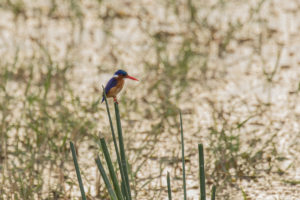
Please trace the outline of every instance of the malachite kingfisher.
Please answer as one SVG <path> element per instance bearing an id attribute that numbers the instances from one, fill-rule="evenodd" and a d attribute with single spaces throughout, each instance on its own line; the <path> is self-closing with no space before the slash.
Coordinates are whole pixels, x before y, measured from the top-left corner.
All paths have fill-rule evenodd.
<path id="1" fill-rule="evenodd" d="M 129 76 L 127 72 L 123 70 L 119 70 L 115 72 L 113 76 L 108 82 L 105 87 L 104 91 L 106 95 L 106 97 L 112 97 L 114 100 L 114 102 L 118 103 L 117 100 L 117 95 L 122 89 L 124 85 L 125 81 L 124 79 L 127 78 L 138 81 L 139 80 L 131 76 Z M 104 95 L 103 97 L 102 102 L 104 101 Z"/>

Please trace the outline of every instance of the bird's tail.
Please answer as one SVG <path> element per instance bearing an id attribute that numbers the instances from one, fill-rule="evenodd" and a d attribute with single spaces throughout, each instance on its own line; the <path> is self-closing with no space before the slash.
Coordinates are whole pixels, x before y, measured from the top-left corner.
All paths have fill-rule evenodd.
<path id="1" fill-rule="evenodd" d="M 102 104 L 104 101 L 104 95 L 101 102 Z"/>

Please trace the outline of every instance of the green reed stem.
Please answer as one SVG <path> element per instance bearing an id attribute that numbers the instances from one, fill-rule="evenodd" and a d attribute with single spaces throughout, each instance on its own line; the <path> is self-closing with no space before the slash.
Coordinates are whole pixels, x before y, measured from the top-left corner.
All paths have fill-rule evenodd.
<path id="1" fill-rule="evenodd" d="M 182 119 L 182 115 L 180 110 L 180 122 L 181 134 L 181 138 L 182 154 L 182 160 L 183 176 L 183 182 L 184 196 L 184 200 L 186 200 L 187 199 L 186 184 L 185 167 L 185 163 L 184 150 L 184 141 L 183 132 Z"/>
<path id="2" fill-rule="evenodd" d="M 214 185 L 213 184 L 212 189 L 211 200 L 215 200 L 216 186 Z"/>
<path id="3" fill-rule="evenodd" d="M 121 161 L 119 150 L 117 143 L 117 142 L 114 130 L 112 121 L 108 104 L 104 88 L 103 86 L 103 96 L 105 101 L 106 107 L 107 112 L 111 129 L 113 140 L 114 145 L 117 158 L 118 163 L 121 176 L 123 182 L 126 182 L 124 171 L 122 166 Z M 130 198 L 128 193 L 127 184 L 124 185 L 125 189 L 126 190 L 122 190 L 124 197 L 125 195 L 127 199 L 131 199 Z"/>
<path id="4" fill-rule="evenodd" d="M 108 191 L 112 200 L 118 200 L 118 199 L 110 183 L 105 171 L 100 159 L 98 155 L 97 158 L 95 160 L 99 170 L 104 181 L 107 189 L 108 189 Z"/>
<path id="5" fill-rule="evenodd" d="M 72 153 L 72 155 L 73 159 L 76 172 L 77 176 L 77 177 L 79 184 L 80 189 L 82 198 L 84 200 L 86 200 L 86 197 L 82 181 L 80 173 L 79 166 L 77 160 L 77 158 L 74 145 L 72 141 L 70 141 L 70 146 Z"/>
<path id="6" fill-rule="evenodd" d="M 119 200 L 123 200 L 123 195 L 122 197 L 121 189 L 120 189 L 118 181 L 117 176 L 114 170 L 110 155 L 105 141 L 104 138 L 100 138 L 101 147 L 104 154 L 105 158 L 109 171 L 111 179 L 113 183 L 114 189 Z"/>
<path id="7" fill-rule="evenodd" d="M 167 179 L 168 193 L 168 199 L 171 200 L 172 200 L 171 187 L 170 180 L 169 171 L 167 174 Z"/>
<path id="8" fill-rule="evenodd" d="M 117 102 L 114 103 L 115 109 L 116 118 L 117 124 L 118 133 L 119 143 L 120 149 L 121 163 L 123 170 L 125 178 L 124 184 L 126 188 L 129 195 L 129 200 L 131 200 L 131 193 L 129 181 L 127 165 L 125 152 L 123 140 L 122 131 L 121 123 L 120 118 L 118 104 Z"/>
<path id="9" fill-rule="evenodd" d="M 199 161 L 199 167 L 200 183 L 200 188 L 201 200 L 206 200 L 205 182 L 205 178 L 204 165 L 204 161 L 203 146 L 202 144 L 198 144 Z"/>

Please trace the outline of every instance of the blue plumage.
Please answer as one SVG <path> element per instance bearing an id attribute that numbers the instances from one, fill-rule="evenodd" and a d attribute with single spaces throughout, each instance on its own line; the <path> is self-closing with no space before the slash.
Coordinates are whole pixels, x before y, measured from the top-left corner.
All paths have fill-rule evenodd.
<path id="1" fill-rule="evenodd" d="M 116 80 L 113 76 L 109 81 L 105 87 L 105 94 L 107 95 L 109 91 L 111 88 L 116 86 L 117 84 L 117 78 Z M 104 95 L 102 100 L 101 104 L 104 100 Z"/>
<path id="2" fill-rule="evenodd" d="M 128 75 L 126 71 L 122 70 L 117 70 L 119 71 L 116 71 L 114 75 L 120 75 L 127 76 Z"/>
<path id="3" fill-rule="evenodd" d="M 119 70 L 115 72 L 113 77 L 110 79 L 105 87 L 105 91 L 106 97 L 111 97 L 113 98 L 115 103 L 118 103 L 117 99 L 117 95 L 122 89 L 124 85 L 124 79 L 128 79 L 126 78 L 137 81 L 139 80 L 131 76 L 129 76 L 127 72 L 123 70 Z M 103 102 L 104 100 L 104 95 L 102 101 Z"/>

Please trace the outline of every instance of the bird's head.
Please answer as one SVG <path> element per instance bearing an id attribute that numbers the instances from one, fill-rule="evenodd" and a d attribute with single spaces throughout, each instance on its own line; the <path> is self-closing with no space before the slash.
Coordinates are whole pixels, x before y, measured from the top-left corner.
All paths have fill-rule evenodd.
<path id="1" fill-rule="evenodd" d="M 114 77 L 119 78 L 127 78 L 138 81 L 139 80 L 131 76 L 129 76 L 127 72 L 123 70 L 119 70 L 114 73 Z"/>

